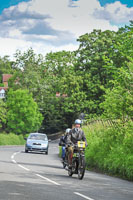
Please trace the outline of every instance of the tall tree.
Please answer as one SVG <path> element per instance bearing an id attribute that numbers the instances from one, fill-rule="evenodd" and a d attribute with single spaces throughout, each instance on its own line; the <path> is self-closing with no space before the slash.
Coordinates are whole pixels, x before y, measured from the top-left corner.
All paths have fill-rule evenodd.
<path id="1" fill-rule="evenodd" d="M 125 63 L 129 61 L 128 57 L 128 53 L 129 51 L 131 55 L 132 47 L 131 49 L 132 44 L 128 45 L 129 39 L 130 39 L 132 34 L 132 30 L 131 27 L 126 27 L 122 29 L 121 28 L 118 32 L 110 31 L 108 30 L 103 32 L 100 30 L 95 30 L 91 33 L 80 36 L 78 40 L 81 43 L 77 52 L 77 64 L 75 65 L 75 69 L 77 73 L 82 75 L 84 82 L 84 86 L 83 88 L 86 93 L 88 101 L 92 102 L 88 108 L 88 113 L 94 113 L 101 114 L 102 112 L 101 108 L 99 106 L 100 103 L 104 101 L 104 96 L 106 87 L 107 88 L 112 88 L 113 86 L 111 80 L 115 79 L 115 75 L 123 65 L 123 63 Z M 126 50 L 123 49 L 126 47 Z"/>
<path id="2" fill-rule="evenodd" d="M 5 74 L 14 74 L 16 70 L 15 70 L 13 66 L 14 62 L 9 60 L 9 57 L 8 56 L 4 56 L 2 59 L 0 56 L 0 83 L 2 83 L 2 75 Z"/>
<path id="3" fill-rule="evenodd" d="M 19 89 L 19 88 L 23 89 L 27 89 L 31 92 L 33 93 L 33 98 L 36 99 L 37 99 L 39 95 L 40 98 L 40 93 L 42 85 L 43 85 L 41 81 L 42 81 L 43 67 L 42 68 L 43 62 L 43 56 L 41 55 L 36 55 L 32 49 L 30 49 L 26 51 L 28 52 L 21 53 L 21 51 L 17 51 L 15 56 L 16 60 L 15 64 L 14 65 L 15 69 L 19 70 L 17 72 L 12 78 L 9 83 L 11 88 L 15 89 Z"/>
<path id="4" fill-rule="evenodd" d="M 69 123 L 68 123 L 68 111 L 67 113 L 66 108 L 65 99 L 68 99 L 68 92 L 70 93 L 68 90 L 68 86 L 66 86 L 66 82 L 70 83 L 69 82 L 70 78 L 74 78 L 75 77 L 70 75 L 74 74 L 74 65 L 76 61 L 74 52 L 61 51 L 61 52 L 52 53 L 52 52 L 46 55 L 44 69 L 44 75 L 43 80 L 44 78 L 45 92 L 43 97 L 43 101 L 42 105 L 43 109 L 42 111 L 44 116 L 44 125 L 46 124 L 47 126 L 46 131 L 51 132 L 55 132 L 63 129 L 67 127 Z M 69 122 L 71 121 L 72 124 L 71 116 L 70 114 L 69 116 Z M 59 97 L 56 97 L 56 93 L 59 93 Z M 65 87 L 67 87 L 67 91 L 66 89 Z M 63 96 L 67 96 L 66 98 Z M 74 112 L 76 113 L 76 109 Z M 70 113 L 69 114 L 73 112 L 69 112 Z M 68 79 L 69 76 L 69 81 Z"/>
<path id="5" fill-rule="evenodd" d="M 133 59 L 128 63 L 129 69 L 120 68 L 118 73 L 116 79 L 112 81 L 113 85 L 113 86 L 112 90 L 111 88 L 106 89 L 105 100 L 100 106 L 103 108 L 104 112 L 104 116 L 113 118 L 122 119 L 120 120 L 124 123 L 129 117 L 129 119 L 132 118 L 133 108 Z"/>
<path id="6" fill-rule="evenodd" d="M 4 130 L 4 129 L 6 125 L 7 115 L 6 117 L 7 111 L 7 110 L 5 102 L 1 99 L 0 100 L 0 129 L 3 130 Z"/>
<path id="7" fill-rule="evenodd" d="M 12 131 L 17 134 L 23 134 L 39 130 L 40 126 L 41 126 L 42 120 L 43 118 L 41 114 L 38 110 L 38 106 L 36 102 L 33 99 L 31 94 L 26 90 L 21 90 L 21 89 L 14 91 L 11 89 L 10 89 L 7 95 L 7 102 L 6 102 L 8 110 L 7 114 L 8 130 L 11 131 Z"/>
<path id="8" fill-rule="evenodd" d="M 133 31 L 132 24 L 133 26 L 132 22 L 131 25 L 132 26 L 123 28 L 118 31 L 118 35 L 119 35 L 117 43 L 116 43 L 119 54 L 122 61 L 120 68 L 114 74 L 112 82 L 111 80 L 112 87 L 107 89 L 106 91 L 105 100 L 101 105 L 101 106 L 104 110 L 104 115 L 106 116 L 118 118 L 122 120 L 124 123 L 127 118 L 132 118 L 133 106 L 132 100 L 133 98 L 133 51 L 132 47 L 133 45 L 133 41 L 131 40 Z M 107 66 L 105 67 L 110 68 L 112 65 L 109 60 L 107 61 L 109 61 Z"/>

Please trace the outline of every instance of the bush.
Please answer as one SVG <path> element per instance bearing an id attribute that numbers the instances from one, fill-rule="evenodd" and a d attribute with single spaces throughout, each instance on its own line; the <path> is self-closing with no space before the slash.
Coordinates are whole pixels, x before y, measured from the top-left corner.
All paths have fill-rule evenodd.
<path id="1" fill-rule="evenodd" d="M 62 157 L 62 146 L 59 146 L 59 157 Z"/>
<path id="2" fill-rule="evenodd" d="M 25 141 L 22 135 L 15 135 L 14 133 L 6 134 L 2 133 L 4 134 L 0 134 L 0 145 L 21 145 L 25 144 Z"/>
<path id="3" fill-rule="evenodd" d="M 94 124 L 84 127 L 83 128 L 85 132 L 87 138 L 88 146 L 86 150 L 85 157 L 86 155 L 86 163 L 88 168 L 94 168 L 107 173 L 120 176 L 129 180 L 133 180 L 133 152 L 132 145 L 133 147 L 132 132 L 132 128 L 133 122 L 129 122 L 123 126 L 119 123 L 117 127 L 118 128 L 111 126 L 113 127 L 104 127 L 99 124 Z"/>

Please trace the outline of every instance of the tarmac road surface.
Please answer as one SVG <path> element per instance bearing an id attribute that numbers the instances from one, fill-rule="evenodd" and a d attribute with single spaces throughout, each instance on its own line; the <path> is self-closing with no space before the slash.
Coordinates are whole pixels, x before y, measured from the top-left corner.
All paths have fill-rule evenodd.
<path id="1" fill-rule="evenodd" d="M 113 177 L 88 171 L 86 171 L 83 180 L 79 180 L 77 175 L 73 175 L 73 176 L 69 178 L 67 170 L 64 170 L 62 165 L 61 160 L 58 156 L 58 141 L 52 141 L 49 145 L 49 153 L 48 155 L 40 153 L 24 153 L 24 146 L 10 146 L 0 147 L 0 200 L 86 200 L 84 199 L 93 200 L 133 200 L 133 183 L 128 181 Z"/>

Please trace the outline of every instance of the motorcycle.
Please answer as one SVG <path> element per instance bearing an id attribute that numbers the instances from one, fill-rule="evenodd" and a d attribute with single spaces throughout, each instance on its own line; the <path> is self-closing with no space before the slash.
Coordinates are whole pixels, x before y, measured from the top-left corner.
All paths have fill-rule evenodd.
<path id="1" fill-rule="evenodd" d="M 67 165 L 68 175 L 71 176 L 74 174 L 78 174 L 78 177 L 80 180 L 83 179 L 85 172 L 85 153 L 84 155 L 85 149 L 85 142 L 83 141 L 78 141 L 77 144 L 76 144 L 73 146 L 74 148 L 72 162 L 72 166 L 70 169 L 69 166 L 67 158 L 63 161 L 63 166 L 66 170 L 66 167 Z"/>

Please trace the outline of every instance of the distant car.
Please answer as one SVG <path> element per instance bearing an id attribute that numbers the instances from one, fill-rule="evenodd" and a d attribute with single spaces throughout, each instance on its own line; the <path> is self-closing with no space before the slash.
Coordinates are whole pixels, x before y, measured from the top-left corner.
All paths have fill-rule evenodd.
<path id="1" fill-rule="evenodd" d="M 28 153 L 28 151 L 33 151 L 46 152 L 44 153 L 48 154 L 49 143 L 47 135 L 42 133 L 30 133 L 27 139 L 25 137 L 26 141 L 25 148 L 25 152 Z"/>

